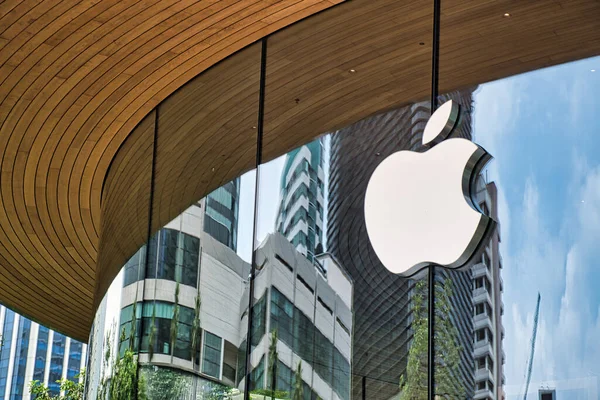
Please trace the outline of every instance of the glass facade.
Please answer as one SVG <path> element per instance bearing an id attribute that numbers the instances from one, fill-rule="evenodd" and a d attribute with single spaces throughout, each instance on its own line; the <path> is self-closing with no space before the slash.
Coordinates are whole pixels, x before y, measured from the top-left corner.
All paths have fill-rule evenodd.
<path id="1" fill-rule="evenodd" d="M 35 359 L 33 379 L 38 381 L 43 382 L 45 370 L 49 336 L 49 329 L 40 325 L 38 333 L 38 339 L 36 351 L 35 355 Z"/>
<path id="2" fill-rule="evenodd" d="M 145 219 L 149 227 L 143 245 L 125 264 L 100 305 L 94 325 L 87 393 L 88 398 L 114 398 L 110 383 L 143 378 L 144 385 L 126 395 L 136 398 L 229 399 L 418 400 L 430 398 L 501 400 L 532 398 L 550 391 L 569 399 L 598 399 L 598 304 L 594 286 L 600 278 L 594 269 L 599 211 L 596 98 L 598 57 L 486 83 L 457 74 L 453 85 L 441 71 L 439 105 L 452 101 L 458 107 L 447 139 L 427 143 L 425 131 L 433 110 L 428 96 L 432 37 L 429 12 L 403 23 L 421 25 L 410 58 L 421 60 L 422 71 L 396 53 L 382 54 L 376 62 L 354 57 L 359 48 L 379 53 L 378 36 L 363 38 L 359 20 L 346 21 L 344 11 L 357 6 L 350 2 L 306 20 L 316 23 L 332 17 L 342 30 L 289 28 L 270 35 L 267 54 L 258 42 L 222 61 L 237 72 L 223 81 L 209 69 L 189 82 L 194 108 L 180 108 L 182 90 L 155 108 L 156 118 L 144 141 L 154 148 L 147 179 L 151 199 Z M 402 157 L 425 160 L 447 143 L 479 144 L 497 159 L 484 168 L 472 153 L 455 181 L 443 177 L 452 170 L 452 155 L 440 158 L 449 164 L 420 179 L 428 164 L 408 163 L 386 177 L 381 209 L 385 209 L 385 243 L 398 260 L 413 252 L 412 236 L 424 238 L 420 250 L 456 249 L 462 224 L 451 225 L 446 237 L 435 236 L 441 228 L 424 224 L 424 215 L 464 215 L 448 206 L 457 192 L 473 212 L 495 221 L 459 256 L 460 270 L 450 269 L 428 259 L 412 274 L 397 274 L 382 259 L 365 214 L 369 184 L 383 163 Z M 322 46 L 333 46 L 340 32 L 356 37 L 352 47 L 315 61 L 308 56 Z M 239 159 L 229 161 L 220 152 L 222 136 L 234 129 Z M 396 26 L 409 5 L 398 3 L 380 18 L 382 26 Z M 205 100 L 205 92 L 231 90 L 229 109 Z M 288 81 L 269 80 L 269 72 L 285 59 Z M 169 199 L 173 192 L 191 206 L 176 213 Z M 305 71 L 322 68 L 322 79 L 304 82 Z M 163 137 L 159 125 L 176 126 L 178 137 Z M 351 83 L 372 75 L 381 77 L 379 85 Z M 283 136 L 287 137 L 283 156 L 272 144 Z M 50 374 L 63 357 L 52 351 Z M 340 114 L 321 111 L 332 102 L 341 108 Z M 171 162 L 186 172 L 169 177 Z M 442 48 L 441 64 L 455 62 Z M 207 143 L 197 132 L 213 129 Z M 289 47 L 299 37 L 307 42 L 300 48 Z M 308 143 L 293 139 L 305 130 Z M 414 77 L 409 84 L 399 78 L 407 74 Z M 73 375 L 71 346 L 68 377 Z M 118 376 L 125 371 L 135 371 L 135 376 Z M 249 171 L 237 178 L 231 171 Z M 397 187 L 406 180 L 415 187 Z M 209 159 L 209 171 L 199 163 Z"/>
<path id="3" fill-rule="evenodd" d="M 25 387 L 25 377 L 27 361 L 27 357 L 31 328 L 31 321 L 25 318 L 20 318 L 19 321 L 18 330 L 16 338 L 15 357 L 13 370 L 11 394 L 10 395 L 10 400 L 22 399 Z"/>
<path id="4" fill-rule="evenodd" d="M 62 378 L 62 372 L 65 353 L 66 338 L 64 335 L 55 332 L 53 336 L 52 345 L 52 349 L 49 369 L 48 388 L 51 395 L 58 395 L 60 392 L 60 384 L 59 382 Z"/>
<path id="5" fill-rule="evenodd" d="M 2 345 L 0 348 L 0 394 L 6 392 L 10 359 L 11 345 L 13 340 L 15 340 L 14 323 L 16 314 L 12 311 L 7 309 L 5 314 L 3 323 L 4 327 L 2 331 Z"/>

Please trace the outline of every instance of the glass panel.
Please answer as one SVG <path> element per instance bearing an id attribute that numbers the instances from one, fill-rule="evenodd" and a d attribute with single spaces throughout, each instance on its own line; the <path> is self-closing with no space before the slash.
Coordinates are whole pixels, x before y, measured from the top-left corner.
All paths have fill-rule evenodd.
<path id="1" fill-rule="evenodd" d="M 89 398 L 123 398 L 137 395 L 148 399 L 181 398 L 189 399 L 243 397 L 245 362 L 248 325 L 249 283 L 254 205 L 254 180 L 251 172 L 241 176 L 232 175 L 232 171 L 249 170 L 255 165 L 260 61 L 260 45 L 253 45 L 240 51 L 195 78 L 159 105 L 153 114 L 156 125 L 156 141 L 153 182 L 152 233 L 144 245 L 126 262 L 99 307 L 90 341 L 92 345 L 87 392 Z M 265 319 L 267 298 L 255 310 Z M 190 205 L 184 209 L 175 209 L 173 198 Z M 138 388 L 126 385 L 129 379 L 137 379 Z M 224 157 L 231 150 L 237 157 Z"/>
<path id="2" fill-rule="evenodd" d="M 257 216 L 255 302 L 265 293 L 268 297 L 266 336 L 253 351 L 252 360 L 257 362 L 265 355 L 267 394 L 274 389 L 285 391 L 277 394 L 294 398 L 349 399 L 398 399 L 401 376 L 405 377 L 414 330 L 409 321 L 413 316 L 411 305 L 416 279 L 402 279 L 387 270 L 376 257 L 365 230 L 364 199 L 367 184 L 376 166 L 394 151 L 413 148 L 416 132 L 424 127 L 419 116 L 429 114 L 428 103 L 397 107 L 427 97 L 430 87 L 432 10 L 412 2 L 374 2 L 354 1 L 340 4 L 270 36 L 268 46 L 263 163 L 259 168 L 258 211 Z M 421 333 L 419 344 L 426 370 L 427 330 Z M 427 274 L 423 273 L 417 278 L 426 279 Z M 388 113 L 373 115 L 391 109 Z"/>
<path id="3" fill-rule="evenodd" d="M 600 348 L 597 344 L 599 299 L 596 288 L 600 276 L 596 273 L 598 198 L 598 102 L 594 94 L 600 83 L 597 75 L 600 70 L 598 57 L 567 64 L 557 65 L 573 56 L 573 51 L 585 53 L 582 37 L 593 28 L 585 20 L 580 24 L 572 23 L 573 14 L 583 11 L 583 4 L 545 6 L 529 4 L 474 4 L 467 10 L 458 3 L 442 5 L 442 38 L 440 87 L 445 90 L 471 86 L 472 103 L 463 105 L 463 126 L 470 130 L 469 138 L 487 150 L 495 159 L 485 170 L 476 185 L 476 204 L 479 210 L 497 221 L 498 225 L 489 242 L 484 244 L 478 258 L 463 272 L 437 274 L 436 311 L 440 316 L 452 315 L 436 325 L 437 394 L 441 396 L 451 390 L 465 391 L 467 397 L 478 399 L 588 399 L 597 398 L 600 369 Z M 464 51 L 466 41 L 461 34 L 473 20 L 467 14 L 478 16 L 477 41 L 468 40 L 468 52 Z M 486 68 L 481 68 L 481 56 L 493 48 L 494 57 L 486 56 Z M 540 45 L 540 38 L 553 37 L 552 45 Z M 489 78 L 511 77 L 486 83 Z M 512 76 L 516 71 L 529 73 Z"/>

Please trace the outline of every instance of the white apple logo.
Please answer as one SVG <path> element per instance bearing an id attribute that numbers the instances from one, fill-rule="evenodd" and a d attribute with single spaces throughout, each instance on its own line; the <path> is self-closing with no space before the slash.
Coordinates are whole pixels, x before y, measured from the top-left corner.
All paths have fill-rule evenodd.
<path id="1" fill-rule="evenodd" d="M 437 265 L 455 269 L 465 266 L 487 241 L 495 226 L 495 222 L 487 216 L 482 214 L 473 198 L 475 190 L 475 181 L 481 170 L 491 157 L 485 150 L 468 140 L 459 138 L 445 140 L 451 132 L 458 118 L 459 108 L 456 103 L 449 101 L 444 104 L 430 117 L 423 134 L 423 144 L 434 148 L 422 153 L 399 151 L 386 158 L 375 170 L 368 184 L 365 199 L 365 217 L 367 232 L 373 247 L 382 264 L 393 273 L 410 276 L 429 265 Z"/>

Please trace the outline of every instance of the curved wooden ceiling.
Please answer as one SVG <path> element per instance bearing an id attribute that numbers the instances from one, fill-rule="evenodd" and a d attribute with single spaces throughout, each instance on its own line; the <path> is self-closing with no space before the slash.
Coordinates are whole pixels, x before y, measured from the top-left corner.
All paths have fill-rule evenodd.
<path id="1" fill-rule="evenodd" d="M 124 262 L 145 240 L 149 215 L 152 154 L 156 130 L 156 159 L 151 227 L 156 230 L 214 188 L 254 166 L 260 48 L 254 41 L 305 17 L 333 6 L 337 1 L 299 0 L 275 1 L 247 0 L 151 1 L 113 0 L 75 2 L 6 0 L 0 9 L 0 149 L 1 159 L 0 218 L 0 301 L 32 318 L 85 342 L 94 313 L 94 295 L 97 303 Z M 264 155 L 269 160 L 326 131 L 342 127 L 368 115 L 428 96 L 430 76 L 431 11 L 429 2 L 386 0 L 353 0 L 312 16 L 270 36 L 267 72 Z M 600 53 L 600 4 L 597 0 L 511 1 L 444 0 L 442 13 L 441 90 L 446 91 Z"/>

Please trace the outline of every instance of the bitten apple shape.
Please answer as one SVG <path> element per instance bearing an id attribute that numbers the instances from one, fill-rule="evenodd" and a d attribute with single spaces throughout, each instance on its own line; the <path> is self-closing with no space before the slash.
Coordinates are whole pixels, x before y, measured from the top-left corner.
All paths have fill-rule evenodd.
<path id="1" fill-rule="evenodd" d="M 422 153 L 407 151 L 397 152 L 386 158 L 375 170 L 368 184 L 365 199 L 365 217 L 367 232 L 374 250 L 384 266 L 393 273 L 409 276 L 430 264 L 456 269 L 466 265 L 489 238 L 495 224 L 493 220 L 480 212 L 474 199 L 475 181 L 481 170 L 491 157 L 485 150 L 469 140 L 457 138 L 445 140 L 454 127 L 458 114 L 458 105 L 450 101 L 440 107 L 432 116 L 428 122 L 423 135 L 423 143 L 434 147 Z"/>

